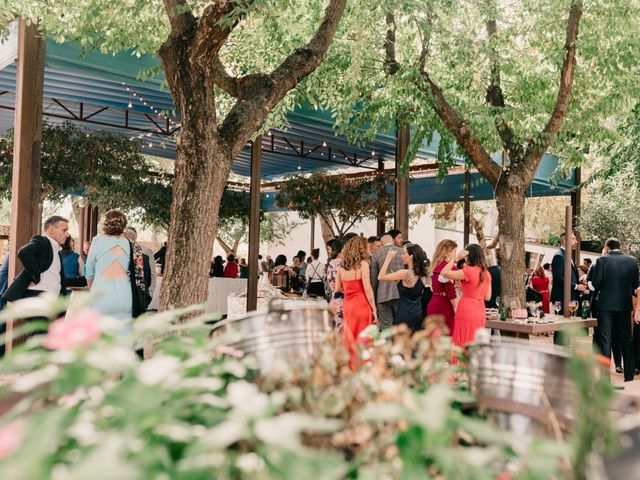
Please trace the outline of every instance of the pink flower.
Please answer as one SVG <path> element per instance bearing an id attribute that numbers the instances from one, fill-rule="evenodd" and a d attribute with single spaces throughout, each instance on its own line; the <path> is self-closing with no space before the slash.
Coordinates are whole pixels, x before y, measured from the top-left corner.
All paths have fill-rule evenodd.
<path id="1" fill-rule="evenodd" d="M 44 344 L 46 348 L 54 350 L 73 349 L 83 345 L 88 345 L 96 341 L 100 335 L 100 331 L 99 322 L 102 316 L 96 309 L 85 308 L 54 321 L 50 326 Z"/>
<path id="2" fill-rule="evenodd" d="M 24 423 L 21 421 L 14 421 L 4 426 L 0 427 L 0 460 L 5 459 L 16 451 L 22 443 L 25 433 Z"/>
<path id="3" fill-rule="evenodd" d="M 239 359 L 244 357 L 244 352 L 233 347 L 232 347 L 225 345 L 220 345 L 216 347 L 216 351 L 218 354 L 231 356 L 231 357 Z"/>

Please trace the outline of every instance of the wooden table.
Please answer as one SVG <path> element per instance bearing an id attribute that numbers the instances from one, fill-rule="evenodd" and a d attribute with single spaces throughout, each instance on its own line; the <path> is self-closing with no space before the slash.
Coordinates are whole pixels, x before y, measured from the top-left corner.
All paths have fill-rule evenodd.
<path id="1" fill-rule="evenodd" d="M 523 338 L 529 338 L 530 335 L 539 335 L 545 333 L 571 329 L 578 329 L 597 326 L 597 319 L 593 318 L 583 319 L 579 317 L 574 317 L 566 318 L 561 316 L 551 315 L 545 315 L 545 319 L 548 318 L 555 320 L 554 323 L 545 323 L 541 324 L 533 323 L 515 323 L 513 319 L 507 319 L 506 321 L 496 320 L 487 320 L 486 324 L 486 328 L 496 329 L 500 331 L 501 335 Z"/>

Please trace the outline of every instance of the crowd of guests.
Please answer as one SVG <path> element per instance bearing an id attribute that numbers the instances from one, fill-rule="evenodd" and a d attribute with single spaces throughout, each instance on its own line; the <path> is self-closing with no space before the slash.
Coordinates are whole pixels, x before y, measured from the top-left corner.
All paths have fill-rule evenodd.
<path id="1" fill-rule="evenodd" d="M 420 245 L 405 240 L 401 231 L 393 229 L 379 237 L 373 236 L 368 238 L 349 232 L 341 239 L 331 239 L 326 245 L 328 260 L 324 264 L 319 261 L 320 250 L 315 248 L 307 258 L 305 251 L 299 251 L 289 264 L 285 255 L 278 255 L 271 266 L 269 257 L 261 263 L 261 278 L 286 292 L 305 293 L 310 296 L 325 297 L 336 312 L 335 330 L 342 333 L 345 344 L 354 356 L 362 330 L 373 324 L 383 330 L 395 325 L 404 324 L 414 332 L 422 328 L 427 315 L 443 315 L 454 343 L 462 346 L 473 340 L 476 330 L 485 326 L 486 319 L 485 304 L 492 298 L 492 277 L 482 248 L 474 243 L 461 250 L 453 240 L 443 240 L 437 245 L 431 262 Z"/>
<path id="2" fill-rule="evenodd" d="M 155 287 L 156 264 L 153 252 L 137 243 L 137 230 L 128 224 L 125 214 L 119 210 L 111 210 L 105 213 L 102 225 L 102 234 L 83 244 L 82 253 L 76 253 L 74 241 L 70 236 L 68 220 L 60 216 L 49 217 L 44 224 L 44 234 L 34 236 L 29 243 L 18 250 L 18 258 L 24 268 L 10 285 L 7 281 L 9 263 L 8 255 L 4 257 L 0 274 L 0 295 L 4 303 L 37 296 L 47 293 L 58 295 L 68 295 L 70 288 L 85 288 L 98 293 L 92 299 L 91 307 L 122 322 L 121 334 L 130 330 L 130 319 L 146 311 Z"/>
<path id="3" fill-rule="evenodd" d="M 490 255 L 490 267 L 485 252 L 478 244 L 471 244 L 462 249 L 451 239 L 439 241 L 430 261 L 420 245 L 405 240 L 400 230 L 391 230 L 380 237 L 363 237 L 354 233 L 326 242 L 328 262 L 320 262 L 320 249 L 313 249 L 309 257 L 302 249 L 289 261 L 285 255 L 259 257 L 260 280 L 284 291 L 326 298 L 336 313 L 335 330 L 342 332 L 346 346 L 354 353 L 362 331 L 369 325 L 376 325 L 383 330 L 395 325 L 404 324 L 413 331 L 421 329 L 427 316 L 443 315 L 454 344 L 461 346 L 473 341 L 476 331 L 486 324 L 486 307 L 497 307 L 500 290 L 500 270 L 497 255 Z M 104 217 L 101 235 L 84 244 L 81 253 L 77 253 L 65 217 L 53 216 L 44 221 L 44 235 L 37 235 L 19 250 L 18 257 L 24 269 L 9 286 L 7 281 L 9 264 L 8 255 L 4 257 L 0 271 L 0 308 L 8 301 L 37 296 L 45 292 L 66 295 L 69 287 L 85 287 L 100 293 L 94 297 L 92 306 L 103 313 L 121 320 L 123 333 L 130 328 L 129 319 L 145 312 L 155 289 L 156 260 L 164 270 L 166 244 L 156 254 L 137 243 L 137 230 L 128 224 L 123 211 L 109 210 Z M 628 381 L 640 372 L 640 301 L 635 300 L 640 290 L 640 273 L 636 258 L 621 253 L 621 242 L 613 237 L 606 241 L 602 256 L 593 265 L 588 258 L 578 267 L 571 260 L 571 271 L 566 273 L 564 245 L 557 251 L 551 262 L 525 272 L 525 283 L 540 299 L 544 313 L 550 313 L 550 304 L 558 314 L 564 307 L 565 275 L 570 276 L 570 298 L 574 311 L 577 304 L 599 319 L 594 334 L 594 346 L 607 357 L 613 355 L 617 371 Z M 218 255 L 211 264 L 211 277 L 248 278 L 248 266 L 245 259 L 238 260 L 232 252 L 225 261 Z M 577 248 L 577 239 L 572 235 L 571 248 Z M 563 339 L 556 335 L 554 341 L 559 344 Z"/>

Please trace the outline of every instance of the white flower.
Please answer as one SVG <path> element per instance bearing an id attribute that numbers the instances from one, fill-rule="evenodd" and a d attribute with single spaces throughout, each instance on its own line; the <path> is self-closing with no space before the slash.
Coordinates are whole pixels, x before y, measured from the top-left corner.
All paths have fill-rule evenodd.
<path id="1" fill-rule="evenodd" d="M 59 368 L 54 365 L 47 365 L 45 368 L 28 373 L 15 380 L 12 385 L 12 389 L 16 392 L 27 392 L 37 387 L 54 379 L 59 372 Z"/>
<path id="2" fill-rule="evenodd" d="M 155 385 L 168 380 L 175 380 L 175 375 L 180 365 L 180 361 L 178 358 L 171 356 L 158 354 L 153 357 L 152 358 L 141 363 L 137 370 L 137 376 L 140 382 L 148 386 Z"/>

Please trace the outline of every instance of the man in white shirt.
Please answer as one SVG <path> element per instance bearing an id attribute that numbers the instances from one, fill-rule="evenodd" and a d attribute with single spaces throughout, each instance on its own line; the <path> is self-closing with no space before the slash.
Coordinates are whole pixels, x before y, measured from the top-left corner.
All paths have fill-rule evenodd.
<path id="1" fill-rule="evenodd" d="M 65 218 L 58 216 L 51 216 L 44 223 L 44 235 L 35 235 L 30 242 L 19 250 L 18 257 L 24 268 L 4 294 L 4 298 L 8 301 L 15 301 L 22 298 L 34 297 L 44 293 L 63 294 L 65 286 L 65 282 L 60 255 L 61 246 L 69 236 L 68 229 L 68 222 Z"/>

